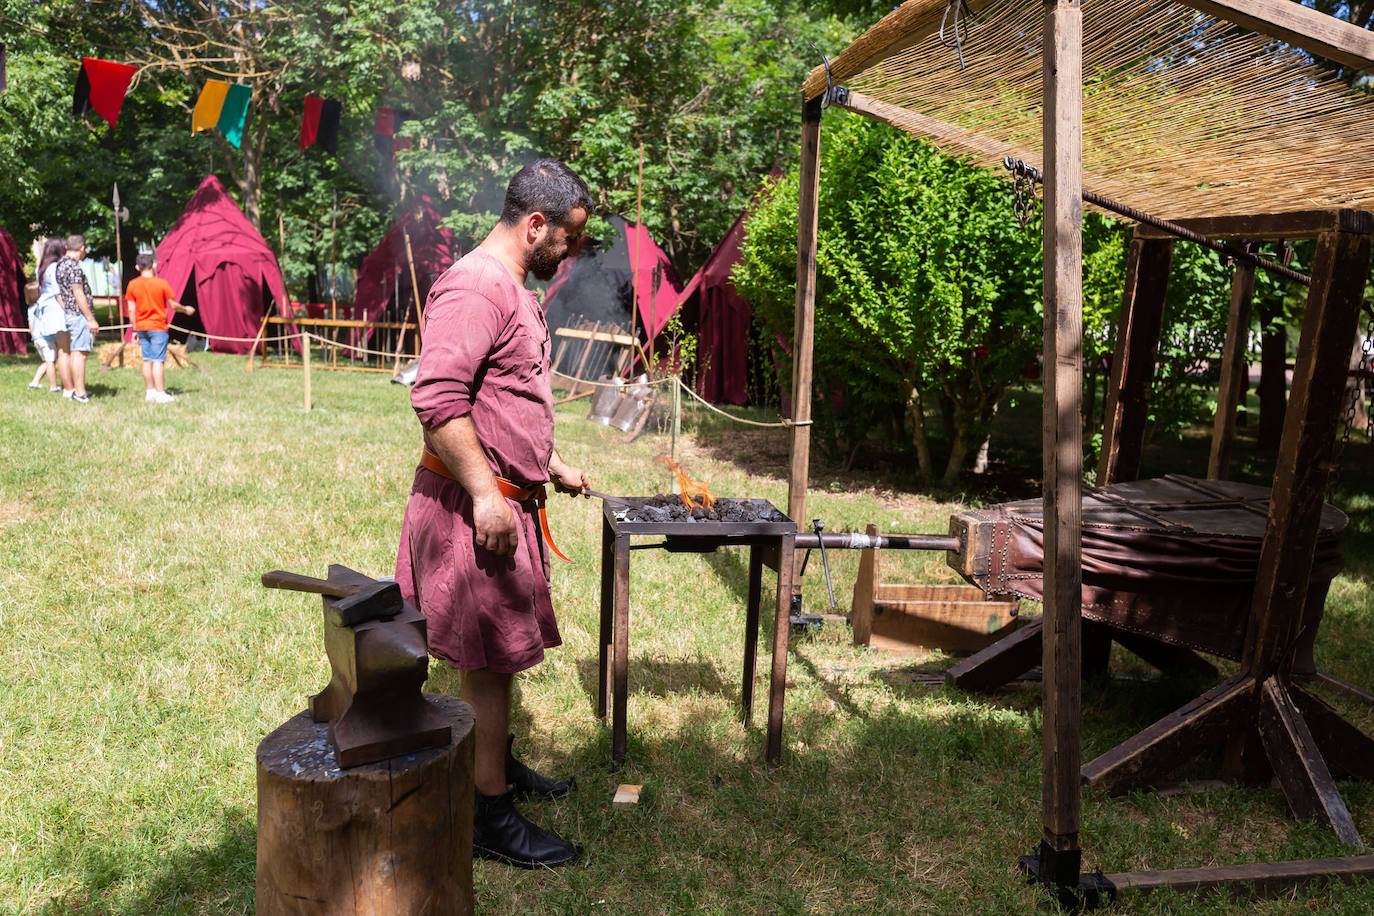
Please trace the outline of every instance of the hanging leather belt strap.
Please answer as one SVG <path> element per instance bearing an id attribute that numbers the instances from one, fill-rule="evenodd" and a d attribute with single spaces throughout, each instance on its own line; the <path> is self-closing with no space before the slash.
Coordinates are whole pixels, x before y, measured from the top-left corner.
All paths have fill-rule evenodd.
<path id="1" fill-rule="evenodd" d="M 537 508 L 542 537 L 552 553 L 559 558 L 569 563 L 573 562 L 558 549 L 552 538 L 546 511 L 546 488 L 543 484 L 523 488 L 500 476 L 496 476 L 498 487 L 503 497 L 519 502 L 534 502 Z M 426 446 L 422 450 L 420 465 L 441 476 L 458 482 L 439 456 Z"/>

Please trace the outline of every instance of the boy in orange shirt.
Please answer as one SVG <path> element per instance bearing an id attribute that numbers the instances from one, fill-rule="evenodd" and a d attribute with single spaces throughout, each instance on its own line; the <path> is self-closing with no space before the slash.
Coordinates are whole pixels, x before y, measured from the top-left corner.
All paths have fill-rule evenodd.
<path id="1" fill-rule="evenodd" d="M 151 253 L 140 253 L 135 262 L 140 274 L 129 283 L 126 294 L 129 313 L 139 340 L 142 358 L 142 370 L 145 383 L 145 400 L 154 403 L 167 403 L 176 399 L 164 390 L 164 371 L 169 335 L 168 306 L 186 315 L 194 314 L 195 309 L 176 300 L 171 286 L 164 280 L 157 277 L 155 255 Z"/>

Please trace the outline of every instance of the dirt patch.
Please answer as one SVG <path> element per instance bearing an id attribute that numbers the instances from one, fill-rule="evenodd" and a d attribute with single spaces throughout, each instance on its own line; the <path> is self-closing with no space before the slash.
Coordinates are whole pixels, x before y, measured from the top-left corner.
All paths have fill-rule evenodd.
<path id="1" fill-rule="evenodd" d="M 0 505 L 0 528 L 38 520 L 40 517 L 39 513 L 26 503 L 15 501 L 2 501 Z"/>

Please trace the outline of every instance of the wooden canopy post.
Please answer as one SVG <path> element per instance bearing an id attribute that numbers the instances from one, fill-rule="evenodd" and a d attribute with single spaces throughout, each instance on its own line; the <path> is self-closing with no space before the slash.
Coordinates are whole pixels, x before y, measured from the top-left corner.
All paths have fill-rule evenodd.
<path id="1" fill-rule="evenodd" d="M 819 138 L 823 96 L 804 101 L 801 149 L 796 298 L 793 355 L 792 390 L 792 434 L 788 505 L 788 515 L 800 526 L 804 523 L 809 472 L 809 448 L 811 417 L 812 361 L 817 270 L 816 257 L 818 230 Z"/>
<path id="2" fill-rule="evenodd" d="M 1214 420 L 1207 475 L 1209 479 L 1223 480 L 1228 478 L 1231 448 L 1234 440 L 1237 408 L 1244 388 L 1243 379 L 1248 370 L 1247 359 L 1252 298 L 1255 285 L 1255 267 L 1238 261 L 1233 276 L 1216 414 Z"/>
<path id="3" fill-rule="evenodd" d="M 1039 882 L 1077 894 L 1082 856 L 1078 840 L 1080 808 L 1081 659 L 1082 287 L 1082 11 L 1078 0 L 1046 0 L 1043 36 L 1043 139 L 1046 168 L 1043 229 L 1045 390 L 1043 399 L 1044 555 L 1042 792 L 1042 837 L 1034 856 L 1023 857 L 1021 863 Z"/>
<path id="4" fill-rule="evenodd" d="M 1104 431 L 1095 484 L 1102 486 L 1137 478 L 1148 413 L 1148 404 L 1160 334 L 1174 243 L 1171 239 L 1146 239 L 1137 232 L 1130 244 L 1113 360 L 1104 410 Z"/>

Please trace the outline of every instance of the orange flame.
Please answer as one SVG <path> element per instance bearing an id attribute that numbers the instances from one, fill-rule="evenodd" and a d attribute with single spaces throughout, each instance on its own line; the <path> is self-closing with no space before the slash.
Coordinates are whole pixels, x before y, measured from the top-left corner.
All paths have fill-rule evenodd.
<path id="1" fill-rule="evenodd" d="M 711 509 L 716 499 L 710 492 L 707 483 L 695 480 L 686 473 L 684 468 L 666 455 L 662 455 L 657 459 L 659 463 L 665 464 L 674 475 L 677 481 L 679 492 L 679 496 L 683 503 L 690 508 L 700 508 Z"/>

